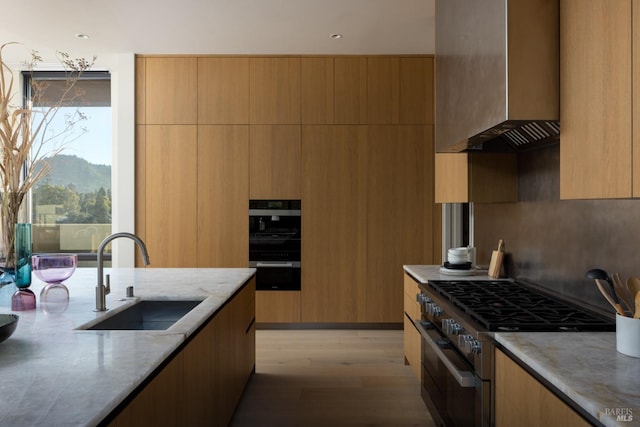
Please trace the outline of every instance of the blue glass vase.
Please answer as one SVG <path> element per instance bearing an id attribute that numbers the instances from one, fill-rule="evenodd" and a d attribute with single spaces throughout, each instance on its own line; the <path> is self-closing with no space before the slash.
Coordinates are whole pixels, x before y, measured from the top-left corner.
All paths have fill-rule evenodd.
<path id="1" fill-rule="evenodd" d="M 17 223 L 14 234 L 16 263 L 15 278 L 15 284 L 18 289 L 12 297 L 12 310 L 19 311 L 28 310 L 32 310 L 36 308 L 35 294 L 27 288 L 31 285 L 31 257 L 32 253 L 31 224 L 27 223 Z"/>
<path id="2" fill-rule="evenodd" d="M 31 265 L 32 249 L 31 228 L 31 224 L 27 223 L 18 223 L 16 226 L 14 236 L 15 242 L 16 272 L 15 283 L 18 288 L 28 288 L 31 284 Z"/>

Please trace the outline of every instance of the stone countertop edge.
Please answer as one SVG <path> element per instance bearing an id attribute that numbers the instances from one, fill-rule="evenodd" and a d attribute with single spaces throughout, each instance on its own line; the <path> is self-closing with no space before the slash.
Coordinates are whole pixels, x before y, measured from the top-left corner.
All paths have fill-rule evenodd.
<path id="1" fill-rule="evenodd" d="M 41 294 L 45 284 L 34 277 L 30 289 L 36 294 L 37 310 L 12 312 L 9 300 L 16 288 L 13 284 L 0 288 L 0 313 L 14 313 L 20 316 L 16 332 L 0 346 L 0 425 L 27 426 L 93 426 L 102 421 L 209 318 L 225 304 L 255 273 L 255 269 L 247 268 L 197 269 L 167 268 L 105 269 L 105 273 L 111 274 L 111 292 L 107 297 L 108 312 L 95 312 L 95 288 L 97 281 L 96 268 L 78 268 L 72 277 L 64 283 L 69 290 L 69 304 L 45 303 Z M 77 329 L 91 325 L 143 299 L 203 299 L 202 303 L 165 331 L 94 331 Z M 134 286 L 134 298 L 125 298 L 127 286 Z"/>
<path id="2" fill-rule="evenodd" d="M 640 426 L 640 359 L 624 355 L 616 351 L 616 336 L 614 332 L 497 332 L 495 336 L 496 341 L 521 362 L 555 387 L 569 399 L 606 426 Z M 455 276 L 441 274 L 437 265 L 405 265 L 403 270 L 421 283 L 425 283 L 429 280 L 494 280 L 481 271 L 472 276 Z M 632 421 L 617 421 L 617 414 L 632 415 Z"/>

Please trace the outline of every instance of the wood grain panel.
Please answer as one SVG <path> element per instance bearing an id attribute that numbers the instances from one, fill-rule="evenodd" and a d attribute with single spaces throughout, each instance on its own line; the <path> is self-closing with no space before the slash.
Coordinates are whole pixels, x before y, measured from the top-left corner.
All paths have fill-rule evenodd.
<path id="1" fill-rule="evenodd" d="M 203 125 L 198 127 L 197 161 L 198 169 L 197 206 L 198 230 L 197 249 L 198 247 L 197 263 L 198 267 L 246 267 L 248 263 L 248 229 L 249 173 L 248 168 L 249 160 L 249 133 L 248 126 L 240 125 Z"/>
<path id="2" fill-rule="evenodd" d="M 410 366 L 413 373 L 417 380 L 421 380 L 421 335 L 411 320 L 405 315 L 403 320 L 404 322 L 403 326 L 404 330 L 403 343 L 404 356 L 406 361 Z"/>
<path id="3" fill-rule="evenodd" d="M 632 90 L 633 109 L 632 124 L 633 133 L 632 140 L 632 150 L 633 154 L 632 163 L 632 196 L 636 198 L 640 197 L 640 106 L 638 105 L 640 102 L 640 0 L 632 0 L 632 59 L 633 57 L 632 69 L 633 73 L 632 78 L 633 85 Z"/>
<path id="4" fill-rule="evenodd" d="M 495 349 L 495 407 L 496 427 L 517 427 L 538 426 L 561 427 L 585 427 L 591 425 L 580 416 L 561 400 L 508 357 L 501 351 Z"/>
<path id="5" fill-rule="evenodd" d="M 368 163 L 367 172 L 367 312 L 366 319 L 370 322 L 403 322 L 403 284 L 401 272 L 403 264 L 423 264 L 424 208 L 424 168 L 423 164 L 425 140 L 427 128 L 423 126 L 369 126 L 367 147 Z"/>
<path id="6" fill-rule="evenodd" d="M 301 160 L 300 125 L 250 125 L 249 150 L 250 199 L 300 199 L 301 189 Z"/>
<path id="7" fill-rule="evenodd" d="M 146 124 L 197 124 L 197 59 L 188 57 L 152 57 L 146 58 L 145 97 Z"/>
<path id="8" fill-rule="evenodd" d="M 196 169 L 197 147 L 197 126 L 151 126 L 147 125 L 146 129 L 145 174 L 146 227 L 145 228 L 146 242 L 154 267 L 195 267 L 197 263 L 196 249 L 197 233 L 196 199 L 197 177 Z"/>
<path id="9" fill-rule="evenodd" d="M 366 128 L 357 126 L 302 126 L 302 160 L 305 176 L 302 186 L 302 201 L 304 212 L 302 219 L 302 322 L 349 322 L 364 321 L 367 302 L 365 293 L 366 267 L 366 201 Z"/>
<path id="10" fill-rule="evenodd" d="M 369 57 L 367 60 L 367 124 L 398 124 L 400 113 L 400 62 L 398 57 Z"/>
<path id="11" fill-rule="evenodd" d="M 367 124 L 367 60 L 363 57 L 335 57 L 334 62 L 335 88 L 335 124 Z"/>
<path id="12" fill-rule="evenodd" d="M 301 291 L 256 291 L 256 322 L 260 322 L 277 323 L 282 322 L 289 323 L 301 322 Z"/>
<path id="13" fill-rule="evenodd" d="M 560 195 L 562 199 L 601 198 L 626 198 L 631 196 L 632 139 L 631 26 L 631 2 L 627 0 L 610 1 L 606 0 L 583 1 L 571 0 L 561 2 L 561 120 L 562 126 L 560 150 Z"/>
<path id="14" fill-rule="evenodd" d="M 423 124 L 434 125 L 434 61 L 433 57 L 402 57 L 400 60 L 400 124 Z"/>
<path id="15" fill-rule="evenodd" d="M 468 166 L 469 156 L 467 153 L 435 153 L 435 199 L 436 203 L 465 203 L 469 201 L 469 170 Z"/>
<path id="16" fill-rule="evenodd" d="M 250 124 L 300 124 L 300 57 L 250 57 Z"/>
<path id="17" fill-rule="evenodd" d="M 135 144 L 135 217 L 134 222 L 135 232 L 143 241 L 147 242 L 146 233 L 146 166 L 146 126 L 142 125 L 136 125 Z M 144 263 L 142 259 L 141 251 L 135 251 L 135 267 L 143 267 Z"/>
<path id="18" fill-rule="evenodd" d="M 197 99 L 198 111 L 198 124 L 249 124 L 249 57 L 200 57 L 198 61 L 198 95 Z"/>
<path id="19" fill-rule="evenodd" d="M 146 105 L 145 101 L 146 85 L 146 59 L 141 57 L 136 57 L 135 60 L 135 120 L 136 124 L 146 124 Z"/>
<path id="20" fill-rule="evenodd" d="M 334 124 L 334 58 L 330 57 L 303 57 L 301 60 L 301 119 L 303 124 Z"/>
<path id="21" fill-rule="evenodd" d="M 181 425 L 190 426 L 200 425 L 205 420 L 216 420 L 216 415 L 211 402 L 215 401 L 214 386 L 215 379 L 214 374 L 213 358 L 214 338 L 214 329 L 210 321 L 190 342 L 183 350 L 183 361 L 185 365 L 183 382 L 184 386 L 182 393 L 185 405 Z"/>

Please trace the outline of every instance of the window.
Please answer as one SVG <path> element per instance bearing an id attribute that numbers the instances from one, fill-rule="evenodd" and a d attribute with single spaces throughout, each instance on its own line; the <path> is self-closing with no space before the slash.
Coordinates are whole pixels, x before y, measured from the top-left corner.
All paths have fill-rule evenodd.
<path id="1" fill-rule="evenodd" d="M 75 87 L 80 89 L 80 94 L 71 104 L 60 109 L 47 128 L 48 135 L 54 135 L 66 127 L 66 121 L 79 112 L 86 118 L 75 124 L 71 133 L 67 133 L 64 140 L 53 138 L 43 152 L 51 152 L 62 144 L 62 151 L 49 159 L 50 173 L 37 182 L 32 190 L 29 211 L 32 224 L 33 253 L 64 252 L 78 253 L 79 261 L 95 260 L 97 247 L 102 240 L 111 233 L 111 124 L 110 75 L 106 72 L 85 72 Z M 30 99 L 31 80 L 46 81 L 46 91 L 39 106 L 48 107 L 46 98 L 56 100 L 61 97 L 55 93 L 64 85 L 65 72 L 34 72 L 25 74 L 25 100 Z"/>

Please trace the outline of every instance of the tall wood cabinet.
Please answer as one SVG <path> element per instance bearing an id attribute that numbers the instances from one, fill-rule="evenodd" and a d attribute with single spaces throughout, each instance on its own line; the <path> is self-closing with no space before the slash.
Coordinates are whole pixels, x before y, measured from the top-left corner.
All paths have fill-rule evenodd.
<path id="1" fill-rule="evenodd" d="M 640 197 L 640 133 L 636 125 L 640 125 L 640 115 L 636 104 L 640 97 L 640 70 L 632 65 L 640 65 L 640 13 L 638 0 L 598 0 L 586 2 L 577 0 L 561 1 L 561 92 L 560 195 L 562 199 L 615 198 Z"/>
<path id="2" fill-rule="evenodd" d="M 258 322 L 403 322 L 403 286 L 398 274 L 404 264 L 432 264 L 437 257 L 439 229 L 433 182 L 433 58 L 429 56 L 139 56 L 136 61 L 136 230 L 148 243 L 154 267 L 246 267 L 248 263 L 248 199 L 302 199 L 302 292 L 257 293 Z"/>
<path id="3" fill-rule="evenodd" d="M 302 126 L 302 166 L 305 176 L 302 189 L 302 301 L 302 322 L 357 322 L 366 320 L 366 270 L 367 266 L 366 257 L 367 230 L 366 217 L 366 174 L 367 127 L 362 126 Z"/>

